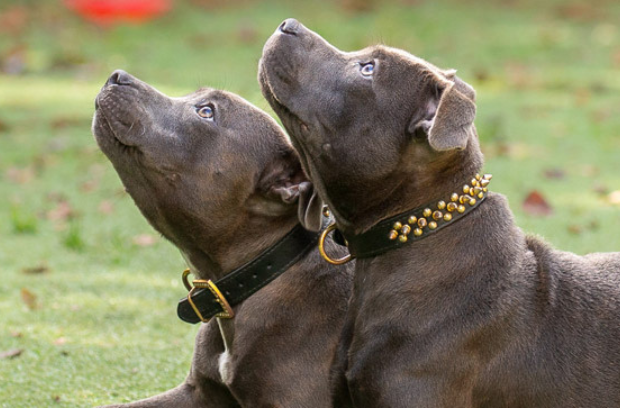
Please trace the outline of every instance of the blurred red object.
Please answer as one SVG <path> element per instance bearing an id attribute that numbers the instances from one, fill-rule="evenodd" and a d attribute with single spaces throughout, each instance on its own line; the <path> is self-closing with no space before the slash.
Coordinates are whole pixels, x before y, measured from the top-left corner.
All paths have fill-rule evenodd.
<path id="1" fill-rule="evenodd" d="M 101 25 L 107 25 L 119 22 L 143 22 L 163 14 L 170 10 L 171 6 L 171 0 L 63 0 L 66 6 L 84 18 Z"/>

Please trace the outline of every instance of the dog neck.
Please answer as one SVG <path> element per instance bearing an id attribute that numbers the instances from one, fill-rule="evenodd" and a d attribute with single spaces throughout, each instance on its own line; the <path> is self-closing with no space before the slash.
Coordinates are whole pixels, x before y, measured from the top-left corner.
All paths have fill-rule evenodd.
<path id="1" fill-rule="evenodd" d="M 373 202 L 371 206 L 361 207 L 348 217 L 342 217 L 338 210 L 338 205 L 333 211 L 337 220 L 339 230 L 348 235 L 354 235 L 362 233 L 370 229 L 384 220 L 428 204 L 433 200 L 443 199 L 447 202 L 453 192 L 460 192 L 465 184 L 470 184 L 471 178 L 481 170 L 483 161 L 477 141 L 473 140 L 465 150 L 451 153 L 443 158 L 432 163 L 410 164 L 406 175 L 391 178 L 403 180 L 391 187 L 389 192 L 370 199 L 358 199 L 357 202 Z"/>
<path id="2" fill-rule="evenodd" d="M 216 242 L 212 239 L 200 239 L 197 245 L 181 246 L 181 253 L 193 275 L 200 279 L 209 280 L 217 280 L 253 259 L 284 237 L 298 222 L 297 217 L 293 216 L 282 219 L 274 219 L 263 222 L 259 220 L 252 225 L 248 222 L 245 228 L 234 234 L 222 238 Z"/>
<path id="3" fill-rule="evenodd" d="M 352 256 L 356 258 L 370 258 L 400 247 L 406 244 L 421 240 L 434 233 L 453 224 L 476 209 L 487 197 L 488 189 L 492 176 L 488 174 L 483 175 L 477 174 L 462 186 L 460 190 L 452 193 L 447 197 L 438 199 L 412 210 L 407 211 L 382 221 L 363 233 L 357 234 L 342 234 Z M 323 255 L 329 262 L 333 261 L 327 256 Z"/>

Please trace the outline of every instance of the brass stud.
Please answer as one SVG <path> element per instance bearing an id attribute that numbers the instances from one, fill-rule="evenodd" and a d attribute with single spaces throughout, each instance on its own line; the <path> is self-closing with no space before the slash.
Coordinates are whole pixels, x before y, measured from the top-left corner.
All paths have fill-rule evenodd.
<path id="1" fill-rule="evenodd" d="M 425 218 L 422 218 L 418 219 L 418 226 L 419 228 L 423 228 L 427 226 L 427 220 Z"/>
<path id="2" fill-rule="evenodd" d="M 422 229 L 418 228 L 415 228 L 413 232 L 415 236 L 421 236 L 423 233 Z"/>
<path id="3" fill-rule="evenodd" d="M 481 179 L 481 178 L 480 174 L 476 174 L 475 177 L 476 180 L 480 181 Z"/>
<path id="4" fill-rule="evenodd" d="M 458 194 L 457 193 L 453 193 L 450 198 L 452 202 L 457 202 L 459 198 Z"/>
<path id="5" fill-rule="evenodd" d="M 395 230 L 391 230 L 388 237 L 391 240 L 395 240 L 398 236 L 399 235 L 397 231 Z"/>
<path id="6" fill-rule="evenodd" d="M 469 185 L 464 185 L 462 190 L 465 194 L 469 193 L 470 188 Z"/>
<path id="7" fill-rule="evenodd" d="M 445 219 L 443 220 L 447 222 L 452 220 L 452 214 L 448 213 L 446 213 L 443 218 Z"/>
<path id="8" fill-rule="evenodd" d="M 330 212 L 328 207 L 326 206 L 324 206 L 323 209 L 323 214 L 325 217 L 329 217 L 330 216 Z"/>
<path id="9" fill-rule="evenodd" d="M 463 206 L 462 204 L 457 207 L 457 211 L 460 213 L 464 213 L 466 209 L 464 205 Z"/>
<path id="10" fill-rule="evenodd" d="M 478 195 L 478 198 L 481 199 L 484 197 L 484 193 L 482 192 L 481 191 Z"/>
<path id="11" fill-rule="evenodd" d="M 492 178 L 493 177 L 492 174 L 484 174 L 483 177 L 483 179 L 490 181 Z"/>
<path id="12" fill-rule="evenodd" d="M 410 225 L 407 224 L 403 226 L 401 230 L 401 234 L 406 236 L 407 234 L 408 236 L 411 231 L 411 229 Z"/>
<path id="13" fill-rule="evenodd" d="M 440 211 L 435 211 L 432 216 L 434 220 L 438 220 L 442 218 L 443 217 L 443 213 Z"/>
<path id="14" fill-rule="evenodd" d="M 417 217 L 412 215 L 408 219 L 408 223 L 411 224 L 415 224 L 417 221 Z"/>
<path id="15" fill-rule="evenodd" d="M 473 187 L 477 187 L 479 184 L 477 179 L 473 178 L 470 183 Z"/>
<path id="16" fill-rule="evenodd" d="M 478 187 L 477 187 L 473 189 L 474 194 L 472 195 L 477 195 L 482 192 L 482 188 Z"/>
<path id="17" fill-rule="evenodd" d="M 483 188 L 483 192 L 485 193 L 488 192 L 488 188 Z"/>
<path id="18" fill-rule="evenodd" d="M 476 200 L 477 199 L 473 198 L 469 201 L 469 205 L 472 206 L 474 206 L 476 204 Z"/>
<path id="19" fill-rule="evenodd" d="M 446 207 L 449 212 L 452 212 L 457 210 L 457 204 L 455 202 L 451 202 L 447 204 L 447 207 Z"/>
<path id="20" fill-rule="evenodd" d="M 426 217 L 427 217 L 431 216 L 432 212 L 430 208 L 425 208 L 423 212 L 423 216 Z"/>
<path id="21" fill-rule="evenodd" d="M 431 221 L 428 226 L 429 228 L 429 229 L 433 230 L 437 228 L 437 223 L 435 221 Z"/>
<path id="22" fill-rule="evenodd" d="M 480 181 L 481 188 L 482 187 L 487 187 L 489 185 L 490 181 L 491 180 L 488 180 L 484 179 Z"/>
<path id="23" fill-rule="evenodd" d="M 470 199 L 471 198 L 467 195 L 461 195 L 459 199 L 459 201 L 462 205 L 463 204 L 467 203 Z"/>
<path id="24" fill-rule="evenodd" d="M 407 242 L 408 239 L 406 235 L 399 235 L 398 238 L 401 243 L 403 243 Z"/>
<path id="25" fill-rule="evenodd" d="M 397 231 L 399 231 L 402 227 L 402 223 L 397 221 L 393 225 L 393 229 Z"/>
<path id="26" fill-rule="evenodd" d="M 437 203 L 437 207 L 440 211 L 441 210 L 445 209 L 446 205 L 445 201 L 440 201 Z"/>

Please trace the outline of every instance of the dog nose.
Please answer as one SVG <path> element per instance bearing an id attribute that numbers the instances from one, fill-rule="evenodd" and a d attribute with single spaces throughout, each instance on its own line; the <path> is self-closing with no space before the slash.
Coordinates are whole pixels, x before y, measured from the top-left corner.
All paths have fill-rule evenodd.
<path id="1" fill-rule="evenodd" d="M 290 18 L 285 20 L 284 20 L 279 27 L 280 31 L 286 34 L 293 35 L 297 35 L 299 28 L 299 23 L 296 19 Z"/>
<path id="2" fill-rule="evenodd" d="M 107 82 L 107 85 L 130 85 L 133 83 L 132 78 L 132 76 L 126 72 L 122 70 L 117 70 L 112 73 Z"/>

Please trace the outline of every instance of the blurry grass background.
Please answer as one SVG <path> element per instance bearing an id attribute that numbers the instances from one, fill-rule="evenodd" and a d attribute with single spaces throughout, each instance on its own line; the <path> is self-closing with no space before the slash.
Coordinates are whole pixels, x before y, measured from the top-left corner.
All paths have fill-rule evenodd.
<path id="1" fill-rule="evenodd" d="M 174 247 L 156 235 L 139 213 L 89 133 L 94 97 L 113 69 L 122 68 L 175 97 L 205 85 L 235 91 L 266 110 L 255 77 L 263 43 L 284 18 L 295 17 L 340 48 L 350 50 L 381 42 L 408 50 L 444 68 L 458 68 L 460 76 L 478 90 L 477 126 L 487 160 L 486 171 L 494 174 L 493 189 L 507 195 L 519 224 L 527 231 L 541 234 L 556 246 L 579 253 L 620 250 L 620 3 L 614 0 L 585 2 L 520 0 L 482 1 L 390 1 L 370 3 L 355 0 L 298 2 L 270 1 L 221 2 L 210 0 L 177 1 L 169 14 L 145 24 L 101 27 L 86 22 L 65 9 L 60 1 L 6 1 L 0 8 L 0 407 L 89 406 L 140 399 L 180 384 L 188 372 L 197 327 L 184 324 L 175 315 L 177 300 L 185 294 L 178 276 L 185 265 Z M 541 194 L 526 207 L 522 205 L 532 191 Z"/>

